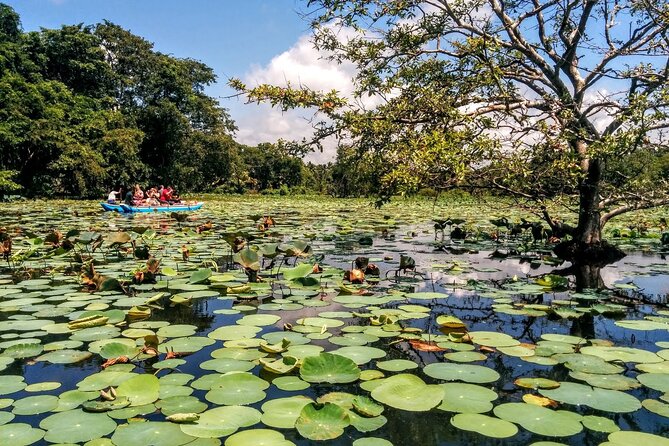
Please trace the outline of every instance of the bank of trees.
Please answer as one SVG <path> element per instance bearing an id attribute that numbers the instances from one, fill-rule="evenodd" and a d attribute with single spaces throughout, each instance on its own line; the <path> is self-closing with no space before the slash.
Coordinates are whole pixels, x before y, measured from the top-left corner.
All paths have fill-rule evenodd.
<path id="1" fill-rule="evenodd" d="M 23 32 L 19 15 L 10 7 L 0 3 L 0 193 L 20 193 L 24 195 L 101 197 L 108 188 L 138 182 L 142 184 L 172 184 L 182 191 L 220 191 L 237 192 L 304 185 L 306 168 L 300 160 L 269 144 L 258 147 L 245 147 L 234 140 L 234 124 L 226 110 L 203 90 L 217 79 L 211 68 L 196 60 L 176 58 L 156 51 L 151 43 L 112 23 L 106 22 L 91 26 L 75 25 L 30 32 Z"/>

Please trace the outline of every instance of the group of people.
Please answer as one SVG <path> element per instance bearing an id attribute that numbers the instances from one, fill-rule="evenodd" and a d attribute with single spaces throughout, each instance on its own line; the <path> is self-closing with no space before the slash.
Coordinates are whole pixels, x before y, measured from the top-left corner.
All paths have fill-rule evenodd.
<path id="1" fill-rule="evenodd" d="M 153 187 L 146 191 L 142 190 L 138 183 L 135 186 L 127 189 L 123 203 L 132 206 L 155 206 L 182 203 L 176 191 L 171 186 L 165 187 L 161 185 L 157 188 Z M 109 193 L 107 200 L 109 204 L 117 204 L 123 194 L 123 187 L 117 191 L 113 190 Z"/>

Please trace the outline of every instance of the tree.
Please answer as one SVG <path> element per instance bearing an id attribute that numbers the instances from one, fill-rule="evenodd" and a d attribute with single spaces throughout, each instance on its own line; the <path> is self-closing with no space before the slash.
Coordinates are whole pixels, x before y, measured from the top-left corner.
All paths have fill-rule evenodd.
<path id="1" fill-rule="evenodd" d="M 382 104 L 368 109 L 353 100 L 345 101 L 332 92 L 320 93 L 308 89 L 262 85 L 250 89 L 236 79 L 230 84 L 247 94 L 250 101 L 269 101 L 282 107 L 313 106 L 331 118 L 317 126 L 316 141 L 330 134 L 345 137 L 361 151 L 373 152 L 397 166 L 384 176 L 386 186 L 392 193 L 425 185 L 441 189 L 465 186 L 495 188 L 542 205 L 561 190 L 577 195 L 578 215 L 576 226 L 563 225 L 544 211 L 543 215 L 548 224 L 572 236 L 574 241 L 566 257 L 601 244 L 603 226 L 612 218 L 623 213 L 669 203 L 666 178 L 656 178 L 639 190 L 634 178 L 616 182 L 606 166 L 640 151 L 665 152 L 669 105 L 669 3 L 655 0 L 310 0 L 307 14 L 312 24 L 315 45 L 334 61 L 350 61 L 357 67 L 355 100 L 372 95 Z"/>

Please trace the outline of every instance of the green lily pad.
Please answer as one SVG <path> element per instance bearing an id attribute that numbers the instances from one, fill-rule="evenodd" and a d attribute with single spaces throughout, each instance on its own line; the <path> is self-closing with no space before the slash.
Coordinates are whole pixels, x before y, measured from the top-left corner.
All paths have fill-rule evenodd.
<path id="1" fill-rule="evenodd" d="M 476 413 L 459 413 L 451 418 L 451 424 L 459 429 L 476 432 L 485 436 L 493 438 L 507 438 L 515 435 L 519 431 L 515 424 L 501 419 Z"/>
<path id="2" fill-rule="evenodd" d="M 607 361 L 617 361 L 639 363 L 656 363 L 663 362 L 663 359 L 658 356 L 654 353 L 644 350 L 634 348 L 613 346 L 612 347 L 602 346 L 587 346 L 580 349 L 583 355 L 590 355 L 599 357 Z"/>
<path id="3" fill-rule="evenodd" d="M 263 413 L 261 420 L 263 424 L 272 427 L 289 429 L 293 428 L 303 408 L 314 401 L 312 399 L 302 396 L 293 396 L 295 397 L 282 398 L 271 400 L 263 404 L 261 409 Z"/>
<path id="4" fill-rule="evenodd" d="M 111 438 L 113 443 L 117 445 L 136 446 L 180 446 L 192 442 L 195 438 L 182 432 L 178 424 L 166 422 L 146 421 L 148 422 L 137 422 L 119 426 L 115 431 Z"/>
<path id="5" fill-rule="evenodd" d="M 14 393 L 24 389 L 27 386 L 22 376 L 12 375 L 0 375 L 0 395 L 6 395 Z"/>
<path id="6" fill-rule="evenodd" d="M 310 356 L 305 358 L 300 369 L 300 377 L 305 381 L 315 383 L 321 382 L 334 383 L 348 383 L 356 381 L 360 375 L 360 370 L 354 361 L 350 359 L 340 355 L 328 353 L 321 353 L 317 356 Z"/>
<path id="7" fill-rule="evenodd" d="M 493 390 L 478 385 L 463 383 L 447 383 L 441 385 L 444 392 L 443 400 L 438 409 L 451 412 L 462 413 L 484 413 L 490 411 L 493 407 L 492 402 L 499 397 Z"/>
<path id="8" fill-rule="evenodd" d="M 349 415 L 346 410 L 333 403 L 326 403 L 319 408 L 311 402 L 303 407 L 296 421 L 295 427 L 302 436 L 311 440 L 315 440 L 319 441 L 333 439 L 342 435 L 345 429 L 350 423 Z"/>
<path id="9" fill-rule="evenodd" d="M 607 443 L 602 443 L 608 446 L 627 446 L 631 445 L 642 446 L 669 446 L 669 440 L 668 438 L 648 433 L 632 431 L 619 431 L 609 434 Z"/>
<path id="10" fill-rule="evenodd" d="M 449 381 L 453 381 L 458 380 L 471 383 L 477 383 L 477 384 L 494 382 L 500 379 L 500 375 L 494 370 L 487 367 L 475 365 L 454 363 L 433 363 L 426 366 L 423 370 L 424 373 L 432 378 Z"/>
<path id="11" fill-rule="evenodd" d="M 0 426 L 0 444 L 4 444 L 14 446 L 25 446 L 30 445 L 39 441 L 44 437 L 44 431 L 33 427 L 24 423 L 13 423 Z"/>
<path id="12" fill-rule="evenodd" d="M 16 344 L 9 347 L 2 352 L 2 356 L 18 359 L 30 358 L 38 355 L 42 353 L 43 349 L 42 345 L 38 343 L 19 343 L 21 344 Z"/>
<path id="13" fill-rule="evenodd" d="M 117 391 L 118 396 L 124 396 L 128 398 L 131 406 L 139 406 L 155 402 L 159 396 L 159 387 L 160 387 L 158 378 L 153 375 L 145 374 L 143 375 L 135 375 L 119 384 Z"/>
<path id="14" fill-rule="evenodd" d="M 24 398 L 15 402 L 12 412 L 16 415 L 34 415 L 52 411 L 58 406 L 58 397 L 51 395 L 38 395 Z"/>
<path id="15" fill-rule="evenodd" d="M 208 337 L 212 339 L 225 341 L 232 340 L 237 340 L 250 338 L 254 338 L 259 331 L 263 330 L 259 327 L 253 326 L 245 326 L 236 325 L 232 326 L 226 326 L 220 327 L 209 333 Z"/>
<path id="16" fill-rule="evenodd" d="M 504 333 L 498 332 L 482 331 L 469 332 L 469 335 L 473 343 L 490 347 L 510 347 L 520 345 L 519 341 Z"/>
<path id="17" fill-rule="evenodd" d="M 638 399 L 631 395 L 620 391 L 597 388 L 593 388 L 589 386 L 570 382 L 562 382 L 559 388 L 551 389 L 543 389 L 539 392 L 544 396 L 564 403 L 578 405 L 586 405 L 593 408 L 609 412 L 620 413 L 632 412 L 641 408 L 641 404 Z"/>
<path id="18" fill-rule="evenodd" d="M 413 361 L 402 359 L 394 359 L 396 360 L 381 361 L 377 361 L 376 365 L 379 369 L 392 372 L 399 372 L 414 369 L 419 366 Z"/>
<path id="19" fill-rule="evenodd" d="M 266 395 L 264 391 L 270 386 L 268 382 L 250 373 L 244 372 L 230 372 L 219 377 L 215 382 L 211 389 L 205 396 L 207 400 L 215 404 L 222 405 L 242 405 L 251 404 L 263 400 Z"/>
<path id="20" fill-rule="evenodd" d="M 188 435 L 200 438 L 217 438 L 233 434 L 240 428 L 252 426 L 260 422 L 261 414 L 258 410 L 249 407 L 241 406 L 225 406 L 212 409 L 202 412 L 198 420 L 190 424 L 181 424 L 180 427 L 182 431 Z"/>
<path id="21" fill-rule="evenodd" d="M 207 404 L 192 396 L 173 396 L 160 400 L 156 405 L 165 416 L 173 415 L 179 413 L 201 413 L 207 409 Z"/>
<path id="22" fill-rule="evenodd" d="M 649 411 L 657 414 L 661 416 L 669 418 L 669 404 L 657 400 L 647 399 L 642 401 L 642 406 Z"/>
<path id="23" fill-rule="evenodd" d="M 669 392 L 669 374 L 659 373 L 646 373 L 637 375 L 637 379 L 640 383 L 649 388 L 663 392 Z"/>
<path id="24" fill-rule="evenodd" d="M 245 446 L 249 445 L 260 446 L 295 446 L 295 443 L 285 439 L 284 435 L 276 431 L 268 429 L 252 429 L 236 433 L 229 437 L 225 442 L 225 446 Z"/>
<path id="25" fill-rule="evenodd" d="M 372 390 L 371 397 L 377 401 L 395 408 L 410 411 L 427 411 L 435 407 L 442 402 L 444 393 L 442 388 L 437 385 L 426 385 L 423 380 L 414 375 L 408 374 L 398 374 L 382 380 L 383 382 L 377 387 Z"/>
<path id="26" fill-rule="evenodd" d="M 46 353 L 36 358 L 35 361 L 43 361 L 55 364 L 71 364 L 83 361 L 91 357 L 93 353 L 86 351 L 73 350 L 67 349 L 59 350 Z"/>
<path id="27" fill-rule="evenodd" d="M 618 431 L 621 429 L 610 419 L 593 415 L 584 416 L 581 420 L 582 424 L 588 429 L 593 431 L 609 433 Z"/>
<path id="28" fill-rule="evenodd" d="M 347 346 L 331 351 L 331 353 L 349 358 L 359 365 L 365 364 L 371 361 L 371 360 L 385 357 L 387 353 L 380 349 L 374 347 L 362 346 Z"/>
<path id="29" fill-rule="evenodd" d="M 522 403 L 505 403 L 494 408 L 494 414 L 501 419 L 517 424 L 529 431 L 537 434 L 552 437 L 566 437 L 575 435 L 581 432 L 583 428 L 582 424 L 577 420 L 566 414 L 558 411 L 554 411 L 537 405 Z"/>
<path id="30" fill-rule="evenodd" d="M 173 324 L 175 325 L 170 325 L 159 328 L 155 335 L 160 337 L 171 338 L 192 336 L 196 333 L 197 327 L 193 325 L 181 324 Z"/>
<path id="31" fill-rule="evenodd" d="M 294 376 L 281 376 L 283 377 L 278 377 L 272 380 L 272 384 L 281 390 L 288 391 L 297 391 L 306 389 L 310 387 L 309 383 L 304 381 L 298 377 Z"/>
<path id="32" fill-rule="evenodd" d="M 45 440 L 54 443 L 84 442 L 107 435 L 116 429 L 116 423 L 105 414 L 93 413 L 88 413 L 77 409 L 68 411 L 57 413 L 42 420 L 39 425 L 42 429 L 46 430 Z"/>

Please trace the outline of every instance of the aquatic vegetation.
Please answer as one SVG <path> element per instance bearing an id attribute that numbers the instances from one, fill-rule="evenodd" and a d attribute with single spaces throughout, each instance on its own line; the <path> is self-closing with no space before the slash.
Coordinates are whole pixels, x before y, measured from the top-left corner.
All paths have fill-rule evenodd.
<path id="1" fill-rule="evenodd" d="M 207 210 L 178 222 L 166 215 L 125 216 L 100 214 L 94 204 L 45 202 L 0 210 L 0 223 L 12 236 L 12 252 L 0 278 L 0 444 L 83 443 L 100 438 L 117 445 L 268 444 L 286 446 L 302 441 L 365 445 L 403 444 L 408 439 L 431 445 L 437 432 L 454 439 L 452 444 L 521 441 L 538 444 L 550 436 L 563 443 L 579 444 L 586 438 L 618 445 L 638 436 L 639 441 L 655 441 L 669 429 L 669 342 L 669 312 L 665 309 L 669 268 L 661 260 L 660 232 L 626 247 L 646 253 L 596 271 L 586 287 L 580 272 L 558 264 L 544 241 L 534 242 L 529 232 L 498 237 L 434 238 L 434 222 L 466 227 L 470 235 L 498 231 L 481 210 L 444 203 L 438 210 L 418 201 L 376 210 L 356 201 L 229 198 L 207 206 Z M 256 212 L 260 207 L 272 215 L 273 225 L 258 227 Z M 362 271 L 356 280 L 345 280 L 345 271 Z M 440 219 L 435 214 L 462 215 L 461 219 Z M 520 219 L 518 211 L 512 211 L 506 223 Z"/>

